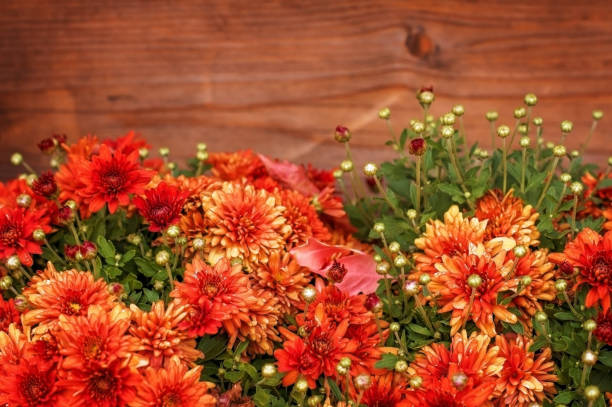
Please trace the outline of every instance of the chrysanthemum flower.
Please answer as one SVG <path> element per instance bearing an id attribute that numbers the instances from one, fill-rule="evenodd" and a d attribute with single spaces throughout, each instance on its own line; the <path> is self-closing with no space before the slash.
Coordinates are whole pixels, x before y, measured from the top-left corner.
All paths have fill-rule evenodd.
<path id="1" fill-rule="evenodd" d="M 590 288 L 585 301 L 586 307 L 591 307 L 595 305 L 599 302 L 605 313 L 610 309 L 612 290 L 612 231 L 607 233 L 603 236 L 588 228 L 581 231 L 572 242 L 567 244 L 563 253 L 553 253 L 548 256 L 554 263 L 559 264 L 569 263 L 572 267 L 577 268 L 579 272 L 574 289 L 575 291 L 581 284 L 588 284 Z"/>
<path id="2" fill-rule="evenodd" d="M 424 252 L 414 254 L 417 270 L 419 273 L 426 272 L 432 274 L 436 272 L 435 265 L 440 262 L 443 255 L 451 256 L 469 253 L 469 244 L 476 245 L 483 242 L 487 223 L 486 221 L 480 221 L 476 218 L 464 218 L 457 205 L 452 205 L 444 215 L 444 221 L 436 220 L 432 220 L 427 224 L 425 233 L 419 238 L 415 239 L 415 246 Z"/>
<path id="3" fill-rule="evenodd" d="M 130 312 L 122 305 L 118 305 L 109 311 L 97 305 L 88 306 L 87 314 L 71 316 L 60 315 L 56 336 L 60 346 L 60 352 L 64 357 L 62 368 L 68 370 L 77 369 L 84 370 L 94 365 L 98 367 L 107 367 L 114 359 L 128 359 L 138 348 L 137 339 L 126 334 L 130 324 Z"/>
<path id="4" fill-rule="evenodd" d="M 109 213 L 114 213 L 119 206 L 127 206 L 130 201 L 130 194 L 143 194 L 147 184 L 152 176 L 151 172 L 140 167 L 138 159 L 138 152 L 134 151 L 129 154 L 125 154 L 119 151 L 112 151 L 107 145 L 101 145 L 98 155 L 93 156 L 84 173 L 79 175 L 84 179 L 87 186 L 83 194 L 88 198 L 88 211 L 95 212 L 108 204 Z"/>
<path id="5" fill-rule="evenodd" d="M 14 323 L 18 328 L 20 325 L 20 314 L 15 307 L 13 299 L 5 300 L 0 297 L 0 331 L 7 331 L 9 326 Z"/>
<path id="6" fill-rule="evenodd" d="M 557 378 L 554 374 L 554 364 L 551 359 L 551 348 L 546 348 L 536 356 L 533 352 L 528 351 L 533 341 L 521 336 L 501 336 L 496 337 L 496 344 L 499 348 L 499 355 L 505 359 L 496 388 L 495 395 L 498 407 L 507 406 L 526 407 L 535 402 L 540 404 L 549 396 L 556 393 L 555 384 Z"/>
<path id="7" fill-rule="evenodd" d="M 321 373 L 320 361 L 311 351 L 307 346 L 304 339 L 281 327 L 281 332 L 286 339 L 282 348 L 275 351 L 274 355 L 277 360 L 279 372 L 286 373 L 283 377 L 282 382 L 285 387 L 294 384 L 298 379 L 302 377 L 307 381 L 310 388 L 313 389 L 316 387 L 316 381 Z"/>
<path id="8" fill-rule="evenodd" d="M 204 356 L 196 347 L 195 338 L 179 327 L 188 316 L 189 305 L 180 305 L 175 301 L 170 302 L 167 307 L 162 300 L 152 304 L 151 311 L 146 312 L 138 308 L 135 304 L 131 304 L 132 318 L 132 325 L 129 333 L 139 340 L 139 354 L 149 360 L 149 366 L 156 368 L 165 367 L 172 357 L 176 357 L 182 363 L 193 365 L 196 360 Z"/>
<path id="9" fill-rule="evenodd" d="M 33 326 L 38 324 L 41 332 L 56 325 L 61 315 L 70 316 L 86 315 L 90 306 L 97 305 L 106 311 L 111 311 L 117 299 L 109 294 L 106 284 L 103 279 L 95 280 L 91 273 L 74 270 L 68 270 L 60 273 L 54 272 L 53 266 L 49 264 L 48 268 L 53 270 L 47 274 L 53 278 L 46 280 L 33 280 L 29 290 L 24 290 L 24 294 L 31 306 L 30 310 L 23 315 L 22 319 L 25 326 Z"/>
<path id="10" fill-rule="evenodd" d="M 405 400 L 405 396 L 407 392 L 405 380 L 401 375 L 390 373 L 372 376 L 370 386 L 364 392 L 360 403 L 370 407 L 409 407 Z"/>
<path id="11" fill-rule="evenodd" d="M 524 316 L 521 320 L 530 325 L 532 316 L 541 308 L 539 301 L 553 301 L 556 297 L 556 292 L 553 280 L 555 277 L 554 265 L 548 261 L 548 254 L 546 250 L 538 250 L 536 251 L 530 251 L 523 257 L 517 260 L 512 253 L 513 261 L 517 263 L 513 268 L 513 277 L 520 279 L 528 275 L 531 279 L 531 283 L 526 286 L 521 286 L 521 290 L 513 298 L 512 303 L 524 312 Z"/>
<path id="12" fill-rule="evenodd" d="M 60 383 L 66 390 L 67 398 L 66 405 L 73 407 L 105 407 L 128 406 L 135 400 L 137 390 L 141 384 L 142 378 L 137 372 L 134 367 L 129 364 L 127 360 L 116 359 L 106 367 L 92 366 L 84 370 L 72 370 L 67 378 L 63 379 Z"/>
<path id="13" fill-rule="evenodd" d="M 144 148 L 150 148 L 146 141 L 133 131 L 129 131 L 128 133 L 123 136 L 119 137 L 115 139 L 106 139 L 101 143 L 109 147 L 114 151 L 118 151 L 124 154 L 128 155 L 134 152 L 138 152 L 139 149 Z"/>
<path id="14" fill-rule="evenodd" d="M 147 368 L 142 385 L 138 389 L 137 399 L 130 405 L 133 407 L 169 407 L 174 406 L 179 407 L 216 407 L 216 398 L 209 393 L 209 389 L 214 386 L 213 384 L 199 381 L 202 366 L 195 367 L 190 370 L 178 360 L 173 357 L 166 368 L 157 369 L 153 368 Z"/>
<path id="15" fill-rule="evenodd" d="M 326 242 L 330 240 L 331 236 L 328 230 L 318 216 L 314 207 L 310 204 L 309 200 L 297 191 L 289 190 L 282 190 L 279 194 L 281 203 L 286 209 L 283 215 L 286 219 L 286 223 L 291 226 L 291 234 L 287 239 L 289 248 L 298 246 L 304 244 L 311 238 Z"/>
<path id="16" fill-rule="evenodd" d="M 57 186 L 53 172 L 49 171 L 45 171 L 39 175 L 32 185 L 32 189 L 35 194 L 48 198 L 55 194 L 57 190 Z"/>
<path id="17" fill-rule="evenodd" d="M 273 252 L 267 264 L 260 265 L 253 270 L 254 280 L 258 285 L 274 293 L 279 302 L 280 312 L 288 314 L 303 302 L 300 296 L 301 292 L 309 283 L 311 278 L 310 273 L 307 269 L 299 266 L 289 253 L 280 254 L 279 252 Z"/>
<path id="18" fill-rule="evenodd" d="M 240 382 L 233 384 L 231 388 L 225 392 L 217 395 L 217 407 L 255 407 L 255 404 L 251 397 L 243 395 L 243 391 Z"/>
<path id="19" fill-rule="evenodd" d="M 229 183 L 225 183 L 222 190 L 213 191 L 209 196 L 204 197 L 203 204 L 206 210 L 205 214 L 210 226 L 207 241 L 207 249 L 211 251 L 209 258 L 214 259 L 225 257 L 229 259 L 240 257 L 246 262 L 254 264 L 267 262 L 271 253 L 279 250 L 283 247 L 286 237 L 291 231 L 291 226 L 286 223 L 286 219 L 282 216 L 285 209 L 274 196 L 263 190 L 257 190 L 249 185 Z"/>
<path id="20" fill-rule="evenodd" d="M 498 355 L 500 347 L 490 345 L 491 340 L 487 335 L 474 332 L 468 337 L 465 330 L 454 335 L 449 351 L 444 345 L 437 343 L 423 347 L 410 367 L 411 373 L 418 375 L 423 379 L 422 389 L 414 395 L 420 399 L 424 406 L 443 406 L 474 407 L 481 404 L 487 400 L 495 388 L 497 377 L 503 367 L 504 359 Z M 457 403 L 437 404 L 433 402 L 451 401 L 455 398 L 450 396 L 456 396 Z"/>
<path id="21" fill-rule="evenodd" d="M 606 220 L 603 226 L 605 230 L 612 230 L 612 208 L 611 208 L 604 210 L 602 213 L 602 215 Z"/>
<path id="22" fill-rule="evenodd" d="M 506 280 L 501 271 L 502 265 L 497 263 L 496 260 L 485 254 L 481 255 L 470 254 L 461 256 L 442 256 L 442 262 L 436 266 L 438 272 L 432 275 L 432 280 L 428 287 L 437 301 L 441 306 L 439 313 L 451 312 L 451 335 L 455 335 L 465 324 L 467 320 L 472 320 L 478 328 L 490 336 L 495 336 L 495 325 L 493 316 L 502 321 L 513 324 L 517 322 L 517 317 L 507 309 L 507 305 L 497 304 L 497 297 L 500 292 L 515 289 L 517 282 L 513 279 Z M 482 281 L 477 287 L 473 288 L 468 284 L 468 280 L 475 275 Z"/>
<path id="23" fill-rule="evenodd" d="M 441 377 L 441 378 L 418 389 L 407 393 L 406 400 L 397 405 L 401 407 L 470 407 L 489 407 L 491 404 L 487 401 L 491 395 L 494 389 L 495 383 L 490 381 L 476 385 L 468 381 L 467 383 L 458 385 L 450 377 Z"/>
<path id="24" fill-rule="evenodd" d="M 509 237 L 515 239 L 518 244 L 529 246 L 535 246 L 539 244 L 538 238 L 540 234 L 535 224 L 539 215 L 535 209 L 530 205 L 525 205 L 520 198 L 513 196 L 513 191 L 511 188 L 505 195 L 499 190 L 492 190 L 486 195 L 479 199 L 476 204 L 475 217 L 482 221 L 487 220 L 485 239 L 489 240 L 496 237 Z"/>
<path id="25" fill-rule="evenodd" d="M 612 187 L 597 188 L 600 181 L 604 180 L 605 174 L 602 172 L 595 176 L 588 172 L 583 175 L 581 180 L 584 186 L 584 193 L 583 193 L 585 200 L 583 209 L 579 212 L 578 217 L 581 218 L 591 216 L 596 218 L 602 216 L 602 209 L 612 205 Z M 595 198 L 601 202 L 599 205 L 594 202 L 592 198 Z M 612 179 L 612 173 L 607 174 L 608 179 Z"/>
<path id="26" fill-rule="evenodd" d="M 17 364 L 30 349 L 29 347 L 30 343 L 24 333 L 20 330 L 16 324 L 11 324 L 7 331 L 0 331 L 0 374 L 1 376 L 5 366 Z"/>
<path id="27" fill-rule="evenodd" d="M 240 325 L 240 321 L 249 321 L 247 310 L 249 306 L 257 301 L 250 288 L 248 276 L 242 272 L 240 265 L 231 266 L 228 259 L 223 258 L 213 267 L 209 266 L 196 256 L 191 264 L 186 265 L 183 282 L 175 283 L 175 288 L 170 295 L 177 300 L 180 305 L 186 304 L 190 306 L 188 318 L 181 323 L 180 327 L 187 330 L 191 335 L 198 336 L 217 333 L 221 325 L 233 331 Z"/>
<path id="28" fill-rule="evenodd" d="M 606 344 L 612 347 L 612 311 L 606 312 L 600 312 L 597 318 L 597 326 L 593 333 L 597 339 Z"/>
<path id="29" fill-rule="evenodd" d="M 302 325 L 309 329 L 319 323 L 320 319 L 317 319 L 316 313 L 322 311 L 329 322 L 333 326 L 337 325 L 346 320 L 352 325 L 359 325 L 366 324 L 372 321 L 373 314 L 365 307 L 366 295 L 350 295 L 342 291 L 335 285 L 332 284 L 324 287 L 318 286 L 319 290 L 314 300 L 309 306 L 307 313 L 298 315 L 298 322 Z"/>
<path id="30" fill-rule="evenodd" d="M 62 203 L 68 200 L 73 200 L 78 204 L 79 212 L 83 218 L 88 218 L 91 214 L 89 207 L 86 203 L 86 199 L 85 192 L 88 186 L 84 175 L 88 170 L 89 162 L 87 158 L 77 154 L 69 154 L 67 160 L 58 170 L 55 175 L 55 179 L 59 189 L 59 199 Z"/>
<path id="31" fill-rule="evenodd" d="M 32 236 L 32 232 L 40 227 L 47 232 L 51 230 L 48 224 L 48 220 L 43 217 L 43 210 L 28 210 L 21 208 L 2 207 L 0 210 L 0 259 L 6 259 L 15 254 L 18 256 L 21 263 L 30 267 L 33 263 L 32 254 L 42 254 L 40 242 L 35 241 Z"/>
<path id="32" fill-rule="evenodd" d="M 276 327 L 281 316 L 280 310 L 279 301 L 274 292 L 258 286 L 253 286 L 252 290 L 252 294 L 256 301 L 249 303 L 247 311 L 248 320 L 234 320 L 225 322 L 224 327 L 229 336 L 228 346 L 232 346 L 238 338 L 240 341 L 249 340 L 249 345 L 246 351 L 251 354 L 272 354 L 274 347 L 273 342 L 277 342 L 281 341 Z"/>
<path id="33" fill-rule="evenodd" d="M 212 174 L 223 180 L 228 181 L 240 180 L 242 178 L 246 178 L 250 180 L 263 176 L 267 174 L 265 167 L 257 155 L 250 150 L 244 150 L 231 153 L 211 153 L 207 161 L 212 165 Z"/>
<path id="34" fill-rule="evenodd" d="M 149 224 L 149 230 L 153 232 L 163 231 L 169 226 L 178 222 L 183 204 L 188 195 L 188 191 L 181 191 L 177 188 L 162 182 L 156 188 L 145 190 L 146 199 L 139 197 L 133 198 L 133 204 L 138 208 L 141 215 L 146 219 Z"/>
<path id="35" fill-rule="evenodd" d="M 61 397 L 62 390 L 57 381 L 57 370 L 55 364 L 42 360 L 31 355 L 26 355 L 19 363 L 6 367 L 0 376 L 0 405 L 13 406 L 59 407 L 64 406 Z"/>

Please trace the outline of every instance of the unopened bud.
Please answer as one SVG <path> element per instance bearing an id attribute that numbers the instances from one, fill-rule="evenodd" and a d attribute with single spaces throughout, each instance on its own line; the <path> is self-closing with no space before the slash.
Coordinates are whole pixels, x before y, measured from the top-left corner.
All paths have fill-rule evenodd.
<path id="1" fill-rule="evenodd" d="M 520 119 L 526 116 L 526 109 L 523 107 L 519 107 L 514 110 L 513 115 L 515 119 Z"/>
<path id="2" fill-rule="evenodd" d="M 535 106 L 537 103 L 537 97 L 536 95 L 532 93 L 525 94 L 524 101 L 527 106 Z"/>
<path id="3" fill-rule="evenodd" d="M 566 150 L 565 146 L 561 145 L 555 145 L 553 149 L 553 155 L 556 157 L 562 157 L 566 155 Z"/>
<path id="4" fill-rule="evenodd" d="M 375 176 L 378 170 L 378 167 L 373 163 L 368 163 L 364 165 L 363 171 L 366 176 Z"/>
<path id="5" fill-rule="evenodd" d="M 380 110 L 378 114 L 379 116 L 379 118 L 386 120 L 390 119 L 391 113 L 389 108 L 387 107 L 385 107 Z"/>
<path id="6" fill-rule="evenodd" d="M 459 117 L 463 115 L 464 113 L 464 108 L 462 105 L 458 104 L 458 105 L 453 106 L 452 111 L 455 116 Z"/>
<path id="7" fill-rule="evenodd" d="M 468 286 L 469 286 L 474 289 L 479 287 L 482 283 L 482 278 L 477 274 L 472 274 L 468 277 L 467 282 Z"/>
<path id="8" fill-rule="evenodd" d="M 170 256 L 168 252 L 164 250 L 163 250 L 161 251 L 160 251 L 156 254 L 155 259 L 156 264 L 160 265 L 161 266 L 165 266 L 168 262 L 170 260 Z"/>
<path id="9" fill-rule="evenodd" d="M 493 122 L 497 120 L 499 116 L 498 112 L 494 111 L 490 111 L 486 113 L 485 116 L 488 121 Z"/>
<path id="10" fill-rule="evenodd" d="M 571 121 L 567 120 L 561 122 L 560 128 L 563 133 L 569 133 L 571 132 L 573 128 L 573 124 Z"/>
<path id="11" fill-rule="evenodd" d="M 170 152 L 169 148 L 167 147 L 162 147 L 159 149 L 159 153 L 162 157 L 166 157 L 169 156 Z"/>
<path id="12" fill-rule="evenodd" d="M 351 172 L 353 169 L 354 168 L 353 163 L 351 160 L 344 160 L 340 163 L 340 167 L 343 172 Z"/>
<path id="13" fill-rule="evenodd" d="M 506 125 L 502 125 L 497 128 L 497 133 L 498 137 L 503 138 L 505 138 L 509 136 L 510 134 L 510 128 Z"/>
<path id="14" fill-rule="evenodd" d="M 583 190 L 583 184 L 577 181 L 570 184 L 570 190 L 574 195 L 578 195 L 582 194 Z"/>

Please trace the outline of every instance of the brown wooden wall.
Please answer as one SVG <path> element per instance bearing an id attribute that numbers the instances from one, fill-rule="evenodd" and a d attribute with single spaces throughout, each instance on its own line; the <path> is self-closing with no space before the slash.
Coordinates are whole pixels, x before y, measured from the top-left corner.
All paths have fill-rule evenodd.
<path id="1" fill-rule="evenodd" d="M 132 129 L 144 134 L 155 147 L 169 146 L 178 161 L 192 152 L 197 141 L 206 141 L 212 150 L 229 150 L 249 147 L 274 156 L 333 167 L 343 156 L 331 136 L 335 124 L 344 123 L 353 129 L 359 160 L 380 159 L 391 154 L 382 144 L 388 133 L 376 114 L 381 107 L 391 106 L 394 126 L 399 129 L 420 113 L 413 94 L 419 86 L 433 84 L 437 98 L 433 113 L 444 113 L 455 103 L 464 103 L 469 138 L 488 141 L 488 125 L 483 115 L 487 109 L 499 109 L 503 123 L 513 124 L 512 113 L 528 90 L 541 98 L 535 113 L 544 117 L 547 137 L 556 139 L 562 119 L 574 120 L 575 128 L 567 147 L 576 147 L 586 134 L 594 107 L 606 112 L 588 154 L 601 163 L 612 153 L 612 3 L 608 1 L 548 0 L 478 1 L 310 0 L 295 1 L 159 0 L 0 0 L 0 178 L 15 174 L 8 161 L 10 153 L 20 149 L 35 166 L 44 166 L 34 143 L 56 131 L 74 138 L 90 133 L 114 137 Z"/>

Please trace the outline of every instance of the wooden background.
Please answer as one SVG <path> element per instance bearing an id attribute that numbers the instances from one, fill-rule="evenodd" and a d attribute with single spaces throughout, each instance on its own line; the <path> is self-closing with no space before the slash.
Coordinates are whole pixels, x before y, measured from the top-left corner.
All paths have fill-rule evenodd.
<path id="1" fill-rule="evenodd" d="M 512 114 L 526 92 L 535 92 L 540 98 L 535 114 L 544 116 L 546 137 L 557 139 L 561 120 L 572 119 L 576 125 L 567 147 L 576 148 L 586 135 L 594 107 L 606 111 L 588 155 L 602 163 L 612 152 L 612 4 L 608 1 L 547 0 L 511 1 L 395 1 L 391 0 L 209 1 L 132 0 L 110 1 L 56 0 L 4 0 L 0 2 L 0 177 L 6 179 L 17 171 L 7 162 L 11 152 L 19 150 L 39 169 L 47 164 L 37 152 L 35 142 L 55 132 L 65 133 L 73 140 L 88 133 L 111 138 L 133 129 L 146 136 L 154 147 L 169 146 L 177 162 L 192 154 L 198 141 L 207 141 L 211 150 L 256 149 L 269 155 L 331 167 L 341 160 L 344 152 L 331 138 L 335 124 L 345 124 L 352 129 L 359 162 L 393 155 L 382 144 L 388 134 L 376 111 L 385 106 L 392 108 L 394 128 L 405 126 L 411 118 L 421 116 L 413 94 L 422 85 L 434 85 L 437 99 L 432 112 L 445 113 L 455 102 L 464 104 L 469 138 L 488 144 L 488 125 L 483 115 L 486 110 L 498 109 L 502 123 L 513 124 Z"/>

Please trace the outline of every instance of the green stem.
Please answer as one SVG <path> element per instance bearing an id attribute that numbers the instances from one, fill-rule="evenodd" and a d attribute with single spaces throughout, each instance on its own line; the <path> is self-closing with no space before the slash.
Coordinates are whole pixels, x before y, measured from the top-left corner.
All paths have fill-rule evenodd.
<path id="1" fill-rule="evenodd" d="M 365 191 L 361 182 L 359 182 L 354 165 L 351 171 L 352 183 L 354 193 L 357 201 L 361 197 L 365 197 L 366 195 Z M 346 152 L 347 159 L 353 162 L 352 155 L 348 142 L 344 143 Z"/>
<path id="2" fill-rule="evenodd" d="M 509 148 L 510 147 L 513 145 L 518 129 L 520 123 L 520 119 L 516 119 L 515 125 L 512 133 L 511 140 L 509 144 Z"/>
<path id="3" fill-rule="evenodd" d="M 522 152 L 522 156 L 521 175 L 521 184 L 520 189 L 521 187 L 521 193 L 525 193 L 525 185 L 526 165 L 526 155 L 527 149 L 523 147 Z"/>
<path id="4" fill-rule="evenodd" d="M 66 263 L 63 258 L 59 255 L 53 247 L 49 244 L 47 239 L 45 237 L 44 244 L 45 246 L 57 259 L 59 261 L 64 265 L 66 265 Z"/>
<path id="5" fill-rule="evenodd" d="M 591 127 L 587 137 L 585 141 L 581 146 L 580 151 L 580 155 L 582 156 L 591 139 L 594 132 L 597 126 L 597 122 L 598 121 L 594 120 Z"/>
<path id="6" fill-rule="evenodd" d="M 490 121 L 490 126 L 491 144 L 491 149 L 494 151 L 496 147 L 495 138 L 496 131 L 495 129 L 495 125 L 493 121 Z"/>
<path id="7" fill-rule="evenodd" d="M 576 310 L 572 304 L 566 291 L 565 290 L 562 292 L 562 296 L 568 305 L 572 314 L 578 318 L 580 320 L 584 319 L 583 318 Z"/>
<path id="8" fill-rule="evenodd" d="M 553 211 L 554 214 L 556 214 L 563 201 L 567 188 L 567 184 L 564 184 L 562 190 L 562 194 L 561 192 L 560 198 L 557 203 Z"/>
<path id="9" fill-rule="evenodd" d="M 80 247 L 81 243 L 78 234 L 74 225 L 75 224 L 71 222 L 70 224 L 69 222 L 69 227 L 72 233 L 75 240 L 75 244 L 79 245 Z"/>
<path id="10" fill-rule="evenodd" d="M 539 198 L 535 208 L 537 210 L 539 209 L 542 203 L 547 192 L 553 177 L 555 171 L 559 161 L 559 157 L 555 156 L 553 160 L 551 168 L 548 175 L 546 183 L 543 190 L 542 191 L 540 198 Z"/>
<path id="11" fill-rule="evenodd" d="M 32 174 L 35 174 L 36 176 L 36 171 L 24 160 L 22 163 L 23 167 Z"/>
<path id="12" fill-rule="evenodd" d="M 428 328 L 432 333 L 434 335 L 436 331 L 433 326 L 417 294 L 415 294 L 414 297 L 417 308 Z"/>
<path id="13" fill-rule="evenodd" d="M 447 145 L 448 153 L 452 164 L 458 179 L 461 188 L 464 192 L 468 192 L 464 182 L 464 179 L 460 170 L 457 163 L 456 156 L 456 150 L 455 152 L 453 137 L 450 137 Z M 466 201 L 473 210 L 473 203 L 468 199 Z"/>
<path id="14" fill-rule="evenodd" d="M 576 219 L 578 203 L 578 195 L 574 195 L 574 200 L 572 213 L 571 224 L 570 240 L 573 240 L 573 238 L 576 228 Z"/>
<path id="15" fill-rule="evenodd" d="M 507 149 L 506 138 L 503 138 L 502 161 L 503 159 L 503 194 L 505 195 L 507 188 Z"/>
<path id="16" fill-rule="evenodd" d="M 373 175 L 373 178 L 376 184 L 379 191 L 383 196 L 383 197 L 387 203 L 394 212 L 396 216 L 400 217 L 404 216 L 401 210 L 396 206 L 392 203 L 386 191 L 383 187 L 380 181 L 376 175 Z"/>
<path id="17" fill-rule="evenodd" d="M 169 263 L 165 263 L 167 264 L 165 265 L 168 277 L 172 291 L 174 288 L 174 281 L 171 268 L 170 267 Z"/>
<path id="18" fill-rule="evenodd" d="M 537 127 L 536 144 L 535 165 L 536 170 L 540 169 L 539 168 L 539 162 L 541 151 L 542 129 L 541 125 Z"/>
<path id="19" fill-rule="evenodd" d="M 421 191 L 421 157 L 419 154 L 416 158 L 416 205 L 417 217 L 420 213 Z"/>

